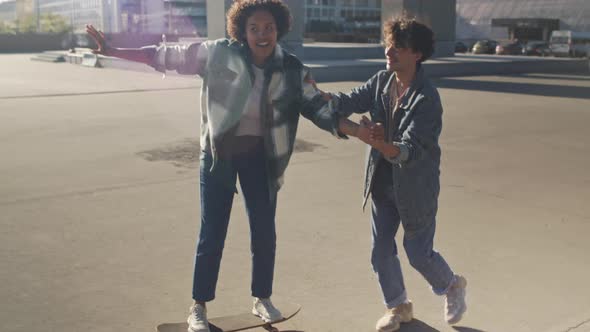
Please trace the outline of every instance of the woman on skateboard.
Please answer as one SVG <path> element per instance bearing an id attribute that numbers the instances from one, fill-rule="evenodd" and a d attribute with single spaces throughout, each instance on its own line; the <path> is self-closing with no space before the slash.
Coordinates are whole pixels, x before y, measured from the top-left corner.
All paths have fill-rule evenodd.
<path id="1" fill-rule="evenodd" d="M 300 114 L 311 120 L 319 127 L 337 135 L 336 124 L 329 109 L 330 105 L 314 87 L 309 71 L 295 56 L 284 51 L 277 43 L 290 29 L 291 19 L 289 8 L 280 0 L 236 0 L 227 12 L 227 31 L 230 38 L 189 45 L 173 46 L 163 44 L 135 49 L 111 48 L 106 42 L 103 34 L 89 25 L 86 30 L 99 46 L 95 53 L 146 63 L 159 71 L 174 70 L 181 74 L 198 75 L 203 78 L 201 93 L 201 146 L 200 169 L 201 225 L 195 260 L 192 296 L 194 300 L 188 319 L 189 332 L 209 332 L 205 302 L 213 301 L 234 196 L 237 192 L 236 183 L 238 177 L 244 197 L 250 224 L 252 261 L 253 265 L 251 291 L 254 301 L 252 312 L 266 322 L 273 322 L 282 319 L 281 313 L 271 302 L 276 247 L 275 218 L 278 191 L 283 182 L 283 176 L 293 150 L 298 121 Z"/>

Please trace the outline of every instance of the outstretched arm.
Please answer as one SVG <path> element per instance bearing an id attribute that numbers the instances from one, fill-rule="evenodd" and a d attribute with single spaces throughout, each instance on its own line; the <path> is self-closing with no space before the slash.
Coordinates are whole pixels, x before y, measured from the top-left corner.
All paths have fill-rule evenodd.
<path id="1" fill-rule="evenodd" d="M 363 115 L 359 124 L 347 118 L 339 118 L 338 123 L 338 132 L 347 136 L 351 136 L 356 137 L 365 143 L 380 151 L 386 158 L 395 159 L 400 153 L 400 148 L 396 145 L 388 144 L 384 141 L 385 137 L 384 128 L 382 123 L 377 123 L 370 121 L 367 117 Z M 316 83 L 313 79 L 309 78 L 305 81 L 310 84 L 321 94 L 322 98 L 326 101 L 332 100 L 332 95 L 323 91 L 317 87 Z"/>
<path id="2" fill-rule="evenodd" d="M 362 114 L 374 108 L 375 98 L 379 82 L 379 74 L 376 74 L 362 85 L 352 89 L 350 93 L 346 94 L 344 93 L 336 93 L 333 97 L 336 105 L 335 110 L 341 118 L 346 118 L 355 113 Z"/>
<path id="3" fill-rule="evenodd" d="M 338 118 L 333 111 L 333 104 L 330 95 L 318 89 L 309 69 L 304 66 L 301 70 L 302 87 L 300 111 L 300 114 L 314 123 L 318 127 L 331 133 L 338 138 L 348 138 L 338 131 Z"/>
<path id="4" fill-rule="evenodd" d="M 86 30 L 89 36 L 93 39 L 97 46 L 97 48 L 92 50 L 93 54 L 98 54 L 115 57 L 146 64 L 151 64 L 153 60 L 155 52 L 155 49 L 147 48 L 116 48 L 109 46 L 103 32 L 98 30 L 93 25 L 86 25 Z"/>
<path id="5" fill-rule="evenodd" d="M 331 110 L 332 123 L 334 124 L 333 132 L 335 131 L 338 137 L 345 138 L 348 136 L 356 137 L 368 144 L 374 144 L 384 139 L 384 130 L 382 124 L 371 122 L 364 114 L 359 124 L 347 118 L 354 111 L 349 104 L 348 111 Z M 342 95 L 335 96 L 318 88 L 316 82 L 308 72 L 303 81 L 304 91 L 309 90 L 316 94 L 315 98 L 319 99 L 318 92 L 322 100 L 328 102 L 329 107 L 343 108 L 344 105 Z M 374 77 L 364 85 L 358 88 L 351 94 L 352 98 L 346 98 L 344 102 L 350 102 L 356 98 L 356 106 L 360 106 L 371 107 L 372 101 L 367 94 L 374 90 Z M 364 110 L 357 110 L 356 113 L 362 113 Z M 337 102 L 335 106 L 333 102 Z"/>
<path id="6" fill-rule="evenodd" d="M 192 75 L 203 75 L 205 70 L 208 54 L 208 52 L 205 44 L 195 43 L 187 45 L 179 45 L 167 46 L 165 43 L 158 46 L 153 45 L 140 48 L 116 48 L 109 46 L 102 31 L 97 30 L 91 25 L 87 25 L 86 29 L 88 33 L 98 46 L 92 53 L 115 57 L 146 64 L 161 72 L 168 70 L 174 70 L 181 74 Z"/>

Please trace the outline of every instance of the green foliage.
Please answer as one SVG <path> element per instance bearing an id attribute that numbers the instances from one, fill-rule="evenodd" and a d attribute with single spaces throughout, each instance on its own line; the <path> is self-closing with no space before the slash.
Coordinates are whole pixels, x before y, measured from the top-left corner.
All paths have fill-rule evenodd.
<path id="1" fill-rule="evenodd" d="M 67 19 L 63 16 L 51 13 L 46 13 L 41 15 L 40 16 L 38 21 L 39 27 L 39 32 L 37 28 L 37 17 L 34 15 L 27 15 L 15 21 L 14 27 L 0 22 L 0 33 L 36 33 L 34 32 L 44 33 L 61 34 L 71 32 L 73 29 L 69 24 Z"/>
<path id="2" fill-rule="evenodd" d="M 6 22 L 0 21 L 0 34 L 14 34 L 16 33 L 16 29 L 13 25 L 5 23 Z"/>
<path id="3" fill-rule="evenodd" d="M 36 24 L 36 20 L 35 16 L 31 15 L 28 15 L 24 17 L 16 20 L 16 22 L 17 32 L 22 33 L 29 33 L 36 32 L 37 28 Z"/>
<path id="4" fill-rule="evenodd" d="M 72 28 L 67 21 L 63 16 L 50 13 L 46 14 L 42 14 L 40 18 L 40 22 L 41 32 L 52 33 L 62 33 L 71 32 Z"/>

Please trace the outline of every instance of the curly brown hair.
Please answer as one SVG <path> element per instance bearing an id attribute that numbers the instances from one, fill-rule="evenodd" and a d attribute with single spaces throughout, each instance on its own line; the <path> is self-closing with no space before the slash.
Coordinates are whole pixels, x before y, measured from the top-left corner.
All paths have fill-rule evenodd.
<path id="1" fill-rule="evenodd" d="M 429 27 L 413 18 L 400 17 L 402 18 L 394 18 L 389 20 L 384 23 L 383 32 L 384 42 L 385 46 L 394 46 L 397 48 L 410 48 L 415 52 L 421 52 L 422 56 L 418 63 L 422 63 L 432 56 L 434 52 L 434 33 Z"/>
<path id="2" fill-rule="evenodd" d="M 277 28 L 277 39 L 279 40 L 291 29 L 292 19 L 289 8 L 280 0 L 235 0 L 231 6 L 227 13 L 227 32 L 231 39 L 244 43 L 246 42 L 246 31 L 245 33 L 247 19 L 257 10 L 265 10 L 271 13 L 275 20 Z"/>

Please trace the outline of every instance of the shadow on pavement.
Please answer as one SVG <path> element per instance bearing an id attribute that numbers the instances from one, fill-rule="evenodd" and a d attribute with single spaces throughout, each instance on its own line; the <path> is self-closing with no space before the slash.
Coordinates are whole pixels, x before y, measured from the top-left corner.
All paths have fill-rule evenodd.
<path id="1" fill-rule="evenodd" d="M 506 55 L 484 54 L 455 54 L 452 58 L 472 61 L 483 60 L 487 60 L 506 61 L 510 59 L 530 60 L 537 61 L 542 61 L 546 59 L 538 57 L 530 57 L 519 55 Z M 552 59 L 551 57 L 547 60 Z"/>
<path id="2" fill-rule="evenodd" d="M 545 84 L 514 82 L 484 81 L 462 79 L 440 78 L 433 81 L 435 86 L 439 88 L 496 92 L 535 95 L 540 96 L 559 97 L 583 99 L 590 99 L 590 87 L 569 86 Z"/>
<path id="3" fill-rule="evenodd" d="M 568 80 L 575 81 L 590 82 L 590 74 L 569 73 L 565 74 L 553 74 L 533 73 L 528 74 L 519 74 L 503 75 L 501 76 L 508 77 L 523 78 L 536 79 L 559 80 Z"/>
<path id="4" fill-rule="evenodd" d="M 485 332 L 482 330 L 466 327 L 460 326 L 453 326 L 454 329 L 459 332 Z"/>
<path id="5" fill-rule="evenodd" d="M 422 321 L 418 319 L 414 318 L 411 322 L 407 323 L 401 325 L 399 332 L 440 332 L 440 331 L 436 329 Z"/>

